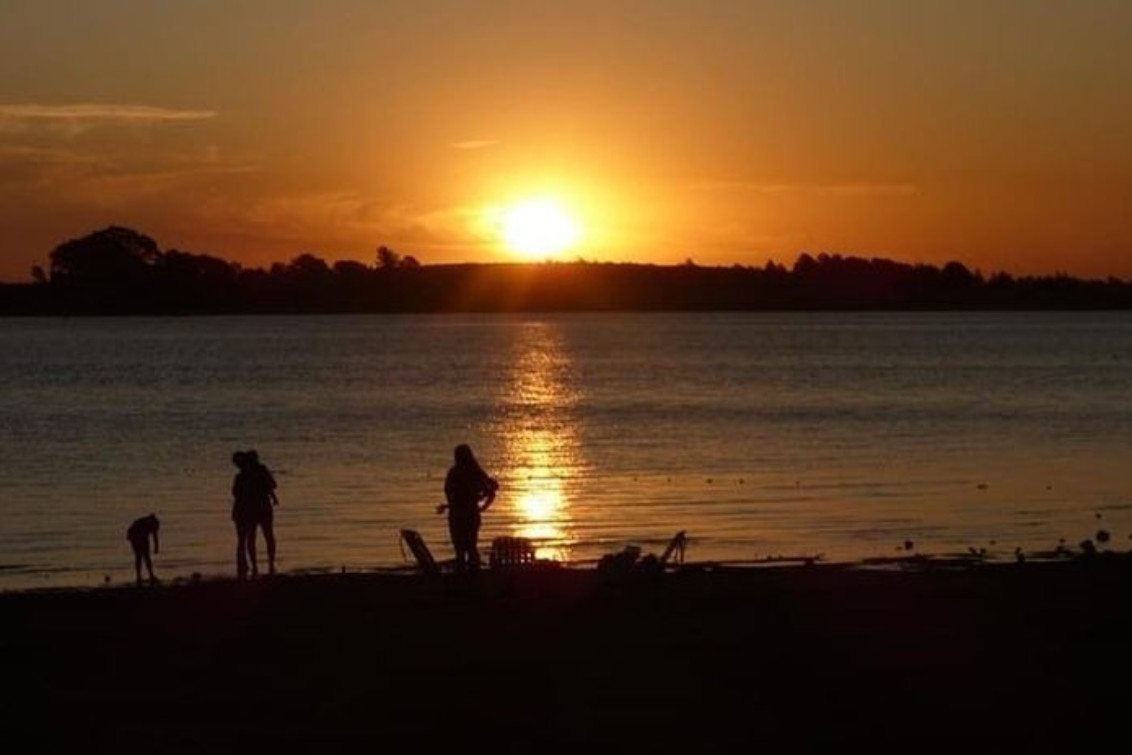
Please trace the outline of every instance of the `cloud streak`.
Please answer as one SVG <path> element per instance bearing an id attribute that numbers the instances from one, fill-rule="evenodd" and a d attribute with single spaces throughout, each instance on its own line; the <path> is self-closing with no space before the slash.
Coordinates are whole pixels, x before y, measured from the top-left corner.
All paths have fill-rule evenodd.
<path id="1" fill-rule="evenodd" d="M 449 148 L 457 150 L 475 150 L 487 148 L 494 146 L 498 143 L 496 140 L 484 140 L 466 140 L 453 142 L 449 143 Z"/>
<path id="2" fill-rule="evenodd" d="M 102 127 L 147 127 L 162 124 L 200 122 L 216 117 L 217 112 L 212 110 L 196 110 L 164 108 L 145 105 L 119 104 L 79 104 L 51 105 L 23 103 L 19 104 L 0 104 L 0 133 L 23 134 L 42 132 L 70 137 L 74 137 L 92 129 Z"/>
<path id="3" fill-rule="evenodd" d="M 221 159 L 215 150 L 207 150 L 202 154 L 165 155 L 159 159 L 118 155 L 97 155 L 66 147 L 40 147 L 0 144 L 0 196 L 14 192 L 23 197 L 33 194 L 46 200 L 99 208 L 123 207 L 157 197 L 176 202 L 187 196 L 192 197 L 204 187 L 213 186 L 239 176 L 259 172 L 259 166 L 253 163 Z"/>
<path id="4" fill-rule="evenodd" d="M 142 105 L 96 104 L 82 104 L 54 105 L 32 104 L 0 104 L 0 120 L 37 121 L 77 121 L 100 122 L 142 123 L 202 120 L 213 118 L 217 115 L 216 111 L 173 109 Z"/>
<path id="5" fill-rule="evenodd" d="M 818 194 L 840 196 L 857 196 L 874 195 L 907 196 L 919 194 L 919 186 L 909 183 L 873 183 L 867 182 L 832 184 L 810 183 L 766 183 L 735 181 L 709 181 L 694 184 L 692 188 L 703 191 L 747 192 L 763 194 Z"/>
<path id="6" fill-rule="evenodd" d="M 210 199 L 197 205 L 196 214 L 201 226 L 228 235 L 267 240 L 284 247 L 301 248 L 321 253 L 348 250 L 367 258 L 378 244 L 387 244 L 398 250 L 430 261 L 459 259 L 477 251 L 482 242 L 473 231 L 480 208 L 459 206 L 433 207 L 383 201 L 359 193 L 339 192 L 283 194 L 253 197 L 235 201 L 227 198 Z"/>

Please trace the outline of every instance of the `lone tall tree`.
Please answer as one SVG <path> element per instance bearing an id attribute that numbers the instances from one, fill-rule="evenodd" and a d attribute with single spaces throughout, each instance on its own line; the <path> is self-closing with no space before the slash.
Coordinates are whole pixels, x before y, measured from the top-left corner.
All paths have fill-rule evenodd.
<path id="1" fill-rule="evenodd" d="M 111 314 L 152 310 L 159 295 L 153 288 L 154 273 L 162 259 L 162 254 L 154 240 L 132 229 L 113 226 L 58 245 L 50 255 L 51 287 L 62 297 L 61 302 L 67 311 Z"/>
<path id="2" fill-rule="evenodd" d="M 400 265 L 401 259 L 400 255 L 389 247 L 383 245 L 378 247 L 376 255 L 377 266 L 381 269 L 389 270 L 397 268 Z"/>
<path id="3" fill-rule="evenodd" d="M 51 281 L 86 287 L 117 287 L 139 283 L 145 278 L 147 272 L 161 260 L 161 253 L 156 242 L 150 237 L 125 227 L 111 226 L 77 239 L 72 239 L 57 246 L 50 255 Z"/>

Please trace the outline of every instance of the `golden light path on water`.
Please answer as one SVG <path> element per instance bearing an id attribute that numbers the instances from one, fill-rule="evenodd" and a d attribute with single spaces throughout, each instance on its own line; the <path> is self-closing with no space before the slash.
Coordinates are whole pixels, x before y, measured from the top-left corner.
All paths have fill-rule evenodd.
<path id="1" fill-rule="evenodd" d="M 511 534 L 535 541 L 537 559 L 569 560 L 575 539 L 572 496 L 584 465 L 578 440 L 576 410 L 579 397 L 572 380 L 572 363 L 560 330 L 551 323 L 531 322 L 520 328 L 512 352 L 507 393 L 502 399 L 504 414 L 502 425 L 507 482 L 512 491 L 507 497 Z"/>

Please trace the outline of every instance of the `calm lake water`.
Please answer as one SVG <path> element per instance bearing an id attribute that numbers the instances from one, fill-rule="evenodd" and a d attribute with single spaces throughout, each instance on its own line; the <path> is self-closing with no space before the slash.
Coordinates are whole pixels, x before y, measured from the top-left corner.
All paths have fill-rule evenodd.
<path id="1" fill-rule="evenodd" d="M 486 518 L 481 544 L 506 533 L 534 538 L 543 557 L 587 562 L 631 544 L 657 552 L 679 528 L 689 531 L 691 560 L 738 560 L 806 556 L 842 561 L 896 555 L 905 539 L 929 556 L 985 548 L 992 557 L 1009 558 L 1017 546 L 1034 553 L 1077 543 L 1104 527 L 1119 551 L 1131 547 L 1132 515 L 1126 460 L 1132 441 L 1132 313 L 793 314 L 602 314 L 498 316 L 371 316 L 0 320 L 0 587 L 91 585 L 132 580 L 132 558 L 123 533 L 133 518 L 155 511 L 162 521 L 158 576 L 234 574 L 234 529 L 230 519 L 231 452 L 254 447 L 277 475 L 281 505 L 276 514 L 280 569 L 364 569 L 405 564 L 397 530 L 418 528 L 439 558 L 451 557 L 444 518 L 434 513 L 454 444 L 468 441 L 503 488 Z"/>

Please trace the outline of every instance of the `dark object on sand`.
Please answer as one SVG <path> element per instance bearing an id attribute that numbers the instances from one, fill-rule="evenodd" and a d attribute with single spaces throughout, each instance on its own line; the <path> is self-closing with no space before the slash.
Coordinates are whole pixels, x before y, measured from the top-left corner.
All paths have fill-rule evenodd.
<path id="1" fill-rule="evenodd" d="M 1095 538 L 1098 543 L 1108 543 L 1110 540 L 1110 534 L 1107 530 L 1101 529 L 1096 532 Z"/>
<path id="2" fill-rule="evenodd" d="M 401 541 L 406 544 L 416 560 L 418 568 L 425 574 L 436 575 L 440 573 L 440 569 L 430 551 L 417 531 L 409 529 L 400 529 Z"/>
<path id="3" fill-rule="evenodd" d="M 616 554 L 607 554 L 601 558 L 597 566 L 598 572 L 605 574 L 617 574 L 630 572 L 640 557 L 640 548 L 631 545 L 625 547 L 622 551 Z"/>
<path id="4" fill-rule="evenodd" d="M 612 574 L 623 573 L 635 570 L 653 573 L 663 573 L 667 567 L 669 563 L 683 564 L 687 542 L 686 531 L 682 530 L 677 532 L 659 557 L 654 554 L 650 554 L 640 559 L 640 549 L 635 546 L 628 546 L 618 554 L 608 554 L 601 559 L 598 564 L 598 572 Z"/>
<path id="5" fill-rule="evenodd" d="M 1080 547 L 1084 556 L 1094 556 L 1098 553 L 1096 547 L 1092 540 L 1086 539 L 1080 543 Z"/>
<path id="6" fill-rule="evenodd" d="M 533 565 L 536 561 L 534 545 L 528 538 L 500 536 L 493 540 L 489 559 L 489 563 L 492 569 L 521 567 Z"/>
<path id="7" fill-rule="evenodd" d="M 671 561 L 683 565 L 687 541 L 686 531 L 682 530 L 677 532 L 666 548 L 659 560 L 659 564 L 662 569 Z"/>

